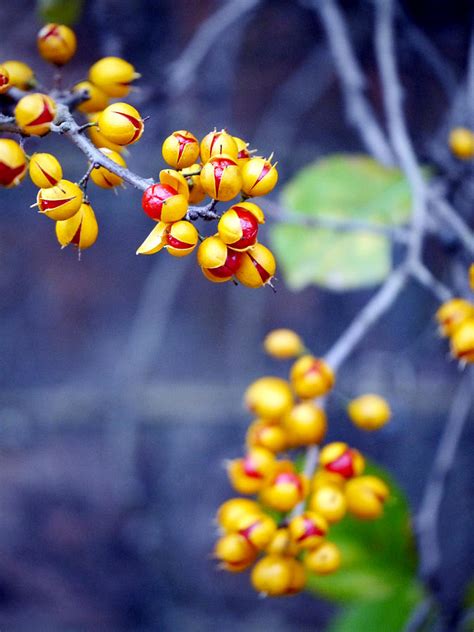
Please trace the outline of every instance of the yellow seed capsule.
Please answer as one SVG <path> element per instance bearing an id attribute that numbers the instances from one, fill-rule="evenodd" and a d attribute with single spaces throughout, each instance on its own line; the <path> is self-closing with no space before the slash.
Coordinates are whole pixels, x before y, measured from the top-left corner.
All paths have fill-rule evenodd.
<path id="1" fill-rule="evenodd" d="M 282 527 L 277 529 L 272 538 L 265 549 L 268 554 L 276 555 L 293 556 L 298 555 L 298 547 L 292 539 L 288 527 Z"/>
<path id="2" fill-rule="evenodd" d="M 245 394 L 245 403 L 249 410 L 258 416 L 267 419 L 279 419 L 289 412 L 293 404 L 293 396 L 288 382 L 278 377 L 262 377 L 251 384 L 248 388 Z"/>
<path id="3" fill-rule="evenodd" d="M 253 248 L 243 253 L 241 261 L 235 275 L 238 281 L 247 287 L 257 288 L 267 284 L 271 285 L 272 280 L 275 274 L 276 268 L 276 262 L 272 252 L 267 248 L 258 242 Z"/>
<path id="4" fill-rule="evenodd" d="M 331 472 L 324 469 L 318 469 L 314 475 L 312 480 L 311 485 L 313 492 L 317 491 L 319 488 L 328 486 L 335 487 L 342 489 L 345 487 L 346 479 L 342 476 L 335 472 Z"/>
<path id="5" fill-rule="evenodd" d="M 386 484 L 380 478 L 373 476 L 360 476 L 348 481 L 345 491 L 348 511 L 355 516 L 360 519 L 370 520 L 378 518 L 382 515 L 384 502 L 389 495 L 389 490 Z"/>
<path id="6" fill-rule="evenodd" d="M 237 154 L 237 160 L 240 168 L 251 158 L 251 154 L 248 148 L 249 144 L 242 139 L 234 136 L 233 138 L 237 146 L 238 153 Z"/>
<path id="7" fill-rule="evenodd" d="M 124 151 L 124 147 L 112 142 L 103 135 L 98 129 L 97 125 L 89 127 L 87 131 L 92 142 L 97 148 L 106 148 L 110 149 L 119 153 Z M 100 112 L 98 112 L 88 115 L 89 122 L 97 122 Z"/>
<path id="8" fill-rule="evenodd" d="M 68 219 L 56 222 L 55 226 L 57 239 L 63 248 L 71 244 L 75 245 L 80 250 L 84 250 L 91 247 L 96 241 L 98 236 L 98 224 L 92 207 L 87 203 L 83 203 L 77 213 Z"/>
<path id="9" fill-rule="evenodd" d="M 222 568 L 231 572 L 240 572 L 244 570 L 253 563 L 257 554 L 257 550 L 245 537 L 238 533 L 229 533 L 218 540 L 216 544 L 214 553 L 216 558 L 221 561 Z"/>
<path id="10" fill-rule="evenodd" d="M 259 157 L 252 157 L 242 167 L 242 191 L 246 196 L 251 197 L 265 195 L 272 191 L 278 180 L 278 173 L 276 168 L 276 164 L 272 164 L 270 159 Z"/>
<path id="11" fill-rule="evenodd" d="M 290 374 L 293 388 L 298 396 L 303 399 L 323 396 L 332 389 L 334 382 L 334 373 L 327 363 L 323 360 L 310 355 L 304 355 L 293 364 Z"/>
<path id="12" fill-rule="evenodd" d="M 354 424 L 361 429 L 369 431 L 377 430 L 385 426 L 391 416 L 391 410 L 386 400 L 378 395 L 372 394 L 367 394 L 354 399 L 350 402 L 347 409 L 349 416 Z"/>
<path id="13" fill-rule="evenodd" d="M 324 517 L 330 523 L 334 523 L 340 521 L 344 516 L 346 512 L 346 501 L 344 492 L 339 486 L 333 485 L 322 485 L 310 496 L 309 509 Z"/>
<path id="14" fill-rule="evenodd" d="M 75 34 L 72 29 L 65 25 L 51 23 L 45 25 L 39 32 L 37 38 L 38 49 L 41 57 L 47 61 L 56 65 L 61 66 L 68 62 L 76 52 L 77 43 Z"/>
<path id="15" fill-rule="evenodd" d="M 199 144 L 197 138 L 190 132 L 186 130 L 179 130 L 174 132 L 164 140 L 162 147 L 162 154 L 164 159 L 169 165 L 175 169 L 182 169 L 190 166 L 195 163 L 199 156 Z"/>
<path id="16" fill-rule="evenodd" d="M 11 139 L 0 138 L 0 186 L 8 188 L 16 186 L 22 181 L 25 176 L 27 169 L 27 160 L 24 152 L 20 145 L 15 141 Z"/>
<path id="17" fill-rule="evenodd" d="M 89 97 L 77 106 L 78 110 L 84 113 L 94 113 L 99 112 L 106 108 L 109 102 L 109 97 L 98 87 L 93 84 L 89 81 L 82 81 L 75 85 L 72 90 L 74 93 L 81 92 L 85 90 L 89 93 Z"/>
<path id="18" fill-rule="evenodd" d="M 224 130 L 218 132 L 214 130 L 205 136 L 201 142 L 200 147 L 201 160 L 205 163 L 213 156 L 217 156 L 226 155 L 236 160 L 238 156 L 238 148 L 234 138 L 231 136 Z"/>
<path id="19" fill-rule="evenodd" d="M 18 88 L 24 90 L 30 89 L 35 83 L 34 73 L 30 66 L 23 62 L 15 60 L 9 60 L 2 63 L 2 67 L 8 72 L 10 85 Z"/>
<path id="20" fill-rule="evenodd" d="M 139 247 L 136 252 L 136 254 L 147 255 L 155 254 L 165 247 L 167 240 L 167 235 L 171 224 L 160 221 L 149 234 L 145 240 Z"/>
<path id="21" fill-rule="evenodd" d="M 95 184 L 101 188 L 107 189 L 111 189 L 122 184 L 122 178 L 101 165 L 100 167 L 96 167 L 91 171 L 90 178 Z M 108 148 L 104 147 L 100 148 L 100 152 L 121 167 L 126 167 L 126 163 L 123 157 L 117 152 Z"/>
<path id="22" fill-rule="evenodd" d="M 262 447 L 267 449 L 274 453 L 283 452 L 287 447 L 287 436 L 285 431 L 280 424 L 272 421 L 257 419 L 249 426 L 246 437 L 246 442 L 248 447 Z"/>
<path id="23" fill-rule="evenodd" d="M 323 409 L 317 406 L 312 401 L 298 403 L 283 419 L 283 426 L 286 431 L 290 447 L 307 446 L 321 442 L 326 434 L 327 428 L 326 416 Z"/>
<path id="24" fill-rule="evenodd" d="M 449 137 L 449 145 L 452 152 L 457 158 L 464 160 L 474 158 L 474 135 L 471 130 L 461 127 L 451 130 Z"/>
<path id="25" fill-rule="evenodd" d="M 251 544 L 260 550 L 265 548 L 271 541 L 276 531 L 277 527 L 275 521 L 267 514 L 262 513 L 258 516 L 245 514 L 238 522 L 237 529 L 239 533 L 248 539 Z"/>
<path id="26" fill-rule="evenodd" d="M 285 594 L 290 595 L 296 594 L 300 592 L 304 589 L 306 582 L 306 571 L 304 566 L 298 559 L 289 558 L 289 562 L 291 567 L 291 580 Z"/>
<path id="27" fill-rule="evenodd" d="M 83 192 L 77 185 L 67 180 L 62 179 L 53 187 L 39 189 L 37 197 L 37 203 L 39 208 L 39 212 L 54 220 L 64 220 L 73 216 L 80 208 L 83 201 Z"/>
<path id="28" fill-rule="evenodd" d="M 219 507 L 216 518 L 220 527 L 226 531 L 236 531 L 240 520 L 247 516 L 258 516 L 262 513 L 260 505 L 256 502 L 246 498 L 232 498 L 225 502 Z"/>
<path id="29" fill-rule="evenodd" d="M 25 96 L 20 99 L 17 104 L 14 111 L 16 123 L 25 134 L 42 136 L 50 131 L 50 126 L 56 115 L 56 103 L 47 95 L 39 93 L 33 93 Z"/>
<path id="30" fill-rule="evenodd" d="M 365 461 L 359 451 L 349 447 L 345 442 L 335 442 L 325 445 L 320 454 L 320 464 L 326 471 L 338 474 L 347 479 L 360 475 L 363 471 L 365 467 Z"/>
<path id="31" fill-rule="evenodd" d="M 280 596 L 286 594 L 291 584 L 293 572 L 293 566 L 290 558 L 288 558 L 272 555 L 268 555 L 259 560 L 254 567 L 251 574 L 251 581 L 254 588 L 257 592 L 270 596 Z"/>
<path id="32" fill-rule="evenodd" d="M 327 532 L 328 528 L 327 521 L 320 515 L 314 512 L 306 511 L 301 514 L 293 518 L 289 523 L 289 528 L 290 534 L 294 542 L 301 548 L 312 548 L 321 543 Z"/>
<path id="33" fill-rule="evenodd" d="M 218 223 L 218 233 L 221 240 L 234 250 L 245 251 L 253 247 L 257 241 L 258 227 L 258 222 L 254 215 L 247 210 L 239 207 L 239 205 L 234 205 L 222 215 Z"/>
<path id="34" fill-rule="evenodd" d="M 56 157 L 48 153 L 34 153 L 30 160 L 29 167 L 29 174 L 33 183 L 40 188 L 48 188 L 54 186 L 62 179 L 63 175 L 62 167 Z"/>
<path id="35" fill-rule="evenodd" d="M 104 109 L 99 115 L 97 120 L 99 132 L 112 142 L 121 145 L 128 145 L 133 144 L 139 140 L 143 133 L 144 129 L 144 123 L 138 111 L 132 106 L 126 103 L 113 103 Z"/>
<path id="36" fill-rule="evenodd" d="M 339 548 L 333 542 L 324 542 L 316 548 L 307 552 L 304 560 L 304 564 L 307 569 L 312 572 L 319 575 L 327 575 L 337 571 L 340 567 L 341 563 L 341 556 Z"/>
<path id="37" fill-rule="evenodd" d="M 305 477 L 297 473 L 291 461 L 279 461 L 275 466 L 275 472 L 269 481 L 263 488 L 260 494 L 260 501 L 265 505 L 278 511 L 287 512 L 293 509 L 297 504 L 305 499 L 308 488 L 308 483 Z"/>
<path id="38" fill-rule="evenodd" d="M 189 204 L 197 204 L 204 200 L 207 195 L 205 190 L 203 188 L 200 179 L 200 175 L 201 165 L 196 163 L 186 168 L 182 169 L 182 175 L 185 176 L 189 189 Z"/>
<path id="39" fill-rule="evenodd" d="M 292 330 L 283 328 L 271 331 L 264 339 L 264 348 L 267 354 L 278 359 L 287 359 L 295 357 L 301 354 L 304 350 L 304 343 L 298 334 Z"/>
<path id="40" fill-rule="evenodd" d="M 213 156 L 203 165 L 200 175 L 201 185 L 209 196 L 214 199 L 221 201 L 228 201 L 235 197 L 239 192 L 241 188 L 242 182 L 240 171 L 236 159 L 226 153 L 218 156 Z"/>
<path id="41" fill-rule="evenodd" d="M 275 469 L 276 465 L 275 457 L 270 451 L 257 447 L 249 450 L 245 457 L 229 461 L 227 469 L 230 481 L 235 490 L 242 494 L 254 494 L 260 491 L 271 477 Z"/>
<path id="42" fill-rule="evenodd" d="M 463 362 L 472 363 L 474 362 L 474 318 L 466 320 L 456 329 L 451 338 L 451 352 L 454 357 Z"/>
<path id="43" fill-rule="evenodd" d="M 439 324 L 441 336 L 451 336 L 457 328 L 461 324 L 466 320 L 474 316 L 474 305 L 468 300 L 461 298 L 454 298 L 443 303 L 436 313 L 436 318 Z"/>
<path id="44" fill-rule="evenodd" d="M 191 254 L 196 247 L 199 238 L 199 234 L 194 225 L 190 221 L 182 220 L 171 224 L 170 228 L 167 234 L 166 243 L 166 248 L 169 254 L 176 257 L 183 257 Z"/>
<path id="45" fill-rule="evenodd" d="M 3 66 L 0 66 L 0 94 L 3 94 L 7 92 L 12 85 L 10 79 L 9 73 L 7 69 Z"/>
<path id="46" fill-rule="evenodd" d="M 98 87 L 110 97 L 117 98 L 123 98 L 129 94 L 131 85 L 134 80 L 140 77 L 140 74 L 136 72 L 133 65 L 121 58 L 111 56 L 102 58 L 92 65 L 89 71 L 89 80 Z"/>

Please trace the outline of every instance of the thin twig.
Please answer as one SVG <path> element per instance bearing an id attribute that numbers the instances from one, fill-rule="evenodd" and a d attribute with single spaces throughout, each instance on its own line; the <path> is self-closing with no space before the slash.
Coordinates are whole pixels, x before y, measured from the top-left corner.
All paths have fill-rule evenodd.
<path id="1" fill-rule="evenodd" d="M 415 279 L 426 288 L 441 302 L 445 302 L 451 299 L 454 295 L 450 288 L 434 277 L 430 270 L 423 264 L 420 261 L 412 262 L 411 273 L 414 279 Z"/>
<path id="2" fill-rule="evenodd" d="M 404 632 L 418 632 L 426 622 L 430 614 L 432 607 L 432 599 L 428 596 L 424 599 L 423 599 L 413 611 L 410 618 L 407 623 L 404 629 Z"/>
<path id="3" fill-rule="evenodd" d="M 474 233 L 450 204 L 439 194 L 436 191 L 432 190 L 428 194 L 428 199 L 434 210 L 441 220 L 447 224 L 471 255 L 474 255 Z"/>

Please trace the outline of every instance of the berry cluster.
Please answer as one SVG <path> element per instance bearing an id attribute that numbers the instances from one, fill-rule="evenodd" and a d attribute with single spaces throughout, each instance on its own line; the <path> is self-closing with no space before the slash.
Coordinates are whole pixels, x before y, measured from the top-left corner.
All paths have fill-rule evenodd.
<path id="1" fill-rule="evenodd" d="M 451 355 L 462 363 L 474 363 L 474 303 L 465 298 L 452 298 L 441 305 L 436 314 L 436 318 L 439 325 L 439 329 L 441 336 L 450 338 Z M 474 289 L 474 264 L 471 264 L 469 272 L 471 289 Z"/>
<path id="2" fill-rule="evenodd" d="M 56 221 L 56 235 L 62 247 L 73 244 L 82 250 L 93 245 L 98 236 L 98 225 L 87 195 L 87 187 L 90 180 L 100 188 L 112 189 L 122 185 L 127 166 L 123 156 L 124 148 L 137 142 L 144 132 L 144 120 L 138 111 L 128 103 L 110 101 L 128 96 L 134 80 L 140 76 L 131 64 L 119 57 L 104 57 L 90 67 L 87 80 L 79 82 L 67 92 L 56 88 L 49 94 L 33 91 L 37 84 L 32 68 L 20 61 L 6 61 L 0 67 L 0 92 L 16 101 L 13 111 L 15 124 L 22 137 L 21 144 L 12 139 L 0 138 L 0 184 L 7 187 L 19 185 L 28 169 L 33 183 L 39 187 L 36 205 L 40 213 Z M 222 130 L 210 132 L 200 141 L 189 131 L 177 130 L 165 139 L 162 150 L 164 160 L 171 167 L 160 171 L 159 181 L 144 189 L 142 204 L 144 212 L 158 223 L 138 249 L 136 254 L 153 254 L 164 248 L 173 256 L 182 257 L 191 253 L 198 245 L 198 263 L 206 278 L 217 283 L 233 280 L 254 288 L 271 283 L 277 265 L 270 250 L 257 241 L 259 226 L 266 221 L 262 208 L 247 199 L 265 195 L 274 189 L 279 174 L 272 159 L 253 155 L 245 141 Z M 36 153 L 29 158 L 22 148 L 27 136 L 43 136 L 51 131 L 65 103 L 75 107 L 87 117 L 87 122 L 77 129 L 89 133 L 91 154 L 100 152 L 100 159 L 91 160 L 88 171 L 78 183 L 64 179 L 61 165 L 56 157 L 47 153 Z M 48 24 L 40 30 L 37 40 L 40 55 L 58 68 L 69 62 L 76 50 L 76 36 L 69 27 L 59 24 Z M 218 221 L 216 233 L 206 238 L 202 237 L 192 222 L 199 218 Z M 235 202 L 220 216 L 215 209 L 217 202 Z M 207 196 L 211 199 L 205 207 L 189 207 L 203 201 Z"/>
<path id="3" fill-rule="evenodd" d="M 245 140 L 230 135 L 226 130 L 210 132 L 200 141 L 188 130 L 177 130 L 166 138 L 162 147 L 163 158 L 171 168 L 161 171 L 159 183 L 152 185 L 145 190 L 142 201 L 144 212 L 158 223 L 139 248 L 136 254 L 153 254 L 164 248 L 173 256 L 182 257 L 190 254 L 201 240 L 197 255 L 198 263 L 205 277 L 216 284 L 234 279 L 246 286 L 254 288 L 271 283 L 276 267 L 275 260 L 270 250 L 257 241 L 259 226 L 266 220 L 263 211 L 257 204 L 247 201 L 250 197 L 263 196 L 273 190 L 278 178 L 277 166 L 269 159 L 252 155 Z M 212 200 L 208 207 L 210 212 L 205 219 L 218 219 L 217 233 L 206 238 L 202 237 L 188 218 L 188 204 L 202 202 L 207 196 Z M 240 194 L 241 201 L 233 204 L 220 217 L 213 212 L 217 202 L 228 202 Z"/>
<path id="4" fill-rule="evenodd" d="M 239 494 L 259 496 L 256 500 L 237 497 L 224 502 L 218 510 L 217 521 L 222 534 L 215 546 L 215 555 L 223 569 L 233 572 L 243 571 L 255 563 L 251 575 L 252 584 L 257 592 L 272 596 L 295 594 L 304 589 L 307 572 L 325 575 L 337 571 L 341 563 L 341 553 L 334 543 L 326 539 L 331 525 L 342 520 L 347 513 L 363 520 L 375 519 L 381 516 L 389 491 L 386 483 L 376 476 L 364 475 L 365 461 L 360 452 L 343 442 L 331 442 L 320 449 L 319 466 L 314 472 L 302 472 L 291 456 L 291 450 L 322 444 L 328 424 L 322 404 L 312 400 L 328 395 L 334 384 L 334 373 L 325 361 L 310 354 L 297 334 L 291 330 L 281 329 L 269 333 L 264 342 L 266 352 L 278 359 L 298 358 L 293 362 L 288 381 L 277 377 L 262 377 L 250 385 L 245 395 L 246 406 L 256 417 L 248 429 L 246 440 L 247 454 L 229 462 L 227 468 L 231 485 Z M 375 430 L 386 424 L 392 414 L 386 401 L 375 395 L 365 395 L 349 402 L 348 413 L 353 423 L 366 430 Z"/>
<path id="5" fill-rule="evenodd" d="M 449 146 L 454 156 L 461 160 L 469 160 L 474 158 L 474 134 L 469 128 L 459 127 L 451 130 L 449 137 Z"/>

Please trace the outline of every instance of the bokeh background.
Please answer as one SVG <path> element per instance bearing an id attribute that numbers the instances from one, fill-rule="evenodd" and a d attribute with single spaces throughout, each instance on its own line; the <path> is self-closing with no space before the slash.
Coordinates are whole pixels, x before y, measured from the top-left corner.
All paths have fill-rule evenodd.
<path id="1" fill-rule="evenodd" d="M 240 402 L 246 385 L 264 372 L 284 375 L 287 368 L 265 359 L 260 342 L 270 329 L 284 325 L 296 329 L 316 353 L 323 354 L 370 295 L 370 290 L 339 294 L 312 287 L 292 294 L 280 277 L 277 293 L 209 284 L 191 260 L 173 260 L 165 255 L 137 258 L 134 251 L 151 227 L 141 209 L 139 193 L 130 187 L 118 194 L 92 189 L 92 202 L 100 222 L 100 242 L 79 261 L 74 250 L 61 251 L 55 241 L 53 224 L 29 208 L 35 197 L 34 185 L 26 181 L 19 189 L 0 192 L 0 628 L 6 632 L 203 632 L 207 630 L 297 632 L 323 630 L 335 608 L 307 594 L 284 600 L 260 600 L 249 586 L 248 577 L 219 574 L 211 557 L 215 533 L 212 521 L 217 506 L 231 494 L 222 462 L 241 453 L 248 417 Z M 162 167 L 161 142 L 174 129 L 189 129 L 199 136 L 224 126 L 265 153 L 275 151 L 283 183 L 305 164 L 331 153 L 363 151 L 358 137 L 347 124 L 337 78 L 321 26 L 312 10 L 293 0 L 263 0 L 218 38 L 192 76 L 187 76 L 183 50 L 204 21 L 224 3 L 214 1 L 86 0 L 76 27 L 80 50 L 66 71 L 67 84 L 85 78 L 88 67 L 102 55 L 119 54 L 130 60 L 144 76 L 131 101 L 149 118 L 143 139 L 131 150 L 128 167 L 145 176 L 156 176 Z M 416 510 L 459 374 L 433 324 L 434 300 L 418 287 L 410 286 L 396 308 L 371 332 L 343 368 L 329 408 L 331 438 L 345 438 L 389 469 Z M 453 2 L 412 0 L 401 5 L 405 28 L 399 39 L 399 58 L 408 120 L 419 155 L 429 160 L 453 90 L 465 71 L 472 8 L 469 0 Z M 472 423 L 467 426 L 443 504 L 441 526 L 446 599 L 459 600 L 474 567 L 474 482 L 472 461 L 474 432 Z M 36 54 L 35 37 L 41 23 L 33 0 L 18 0 L 0 5 L 1 57 L 31 62 L 45 86 L 52 82 L 52 72 Z M 373 438 L 351 427 L 343 411 L 348 398 L 368 390 L 387 396 L 394 410 L 393 422 Z M 381 114 L 381 96 L 373 59 L 371 2 L 343 2 L 352 37 L 368 75 L 370 97 Z M 63 138 L 41 140 L 41 147 L 60 156 L 68 178 L 79 179 L 87 167 L 83 156 Z M 425 35 L 438 47 L 447 64 L 437 71 L 424 62 L 418 48 Z M 446 252 L 431 242 L 426 257 L 442 275 Z M 31 140 L 26 148 L 32 153 L 39 144 Z"/>

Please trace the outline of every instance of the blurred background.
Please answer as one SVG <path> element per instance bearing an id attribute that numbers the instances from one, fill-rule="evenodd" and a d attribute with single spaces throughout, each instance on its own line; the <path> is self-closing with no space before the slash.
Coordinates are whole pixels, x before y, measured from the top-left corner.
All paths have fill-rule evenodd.
<path id="1" fill-rule="evenodd" d="M 270 329 L 284 326 L 296 329 L 315 353 L 323 355 L 370 296 L 371 289 L 336 294 L 314 286 L 292 293 L 280 277 L 276 292 L 208 283 L 192 258 L 177 261 L 168 256 L 135 257 L 135 250 L 152 227 L 141 209 L 139 193 L 130 187 L 116 195 L 90 186 L 91 200 L 100 222 L 99 242 L 78 261 L 77 251 L 57 247 L 53 224 L 28 207 L 35 201 L 35 187 L 26 179 L 21 188 L 0 193 L 0 628 L 6 632 L 145 632 L 158 631 L 306 632 L 323 629 L 337 608 L 308 594 L 280 600 L 260 600 L 251 588 L 247 577 L 219 573 L 211 556 L 215 535 L 213 516 L 218 505 L 232 494 L 222 462 L 241 454 L 248 417 L 241 404 L 243 389 L 261 373 L 285 375 L 288 367 L 274 364 L 263 355 L 261 341 Z M 216 1 L 84 0 L 76 23 L 79 51 L 65 71 L 67 84 L 86 78 L 88 67 L 102 55 L 121 55 L 133 63 L 143 77 L 131 100 L 148 119 L 144 138 L 131 150 L 127 165 L 140 175 L 156 177 L 162 167 L 161 142 L 173 129 L 189 129 L 200 138 L 214 127 L 226 127 L 265 154 L 276 151 L 282 185 L 307 163 L 335 152 L 361 152 L 364 148 L 346 119 L 337 77 L 322 28 L 313 10 L 293 0 L 256 1 L 216 39 L 195 69 L 182 52 L 204 22 L 224 4 Z M 420 288 L 410 285 L 394 310 L 370 333 L 341 371 L 337 389 L 329 404 L 330 439 L 345 439 L 385 466 L 405 491 L 412 509 L 417 507 L 459 373 L 433 323 L 436 302 Z M 409 126 L 419 155 L 436 163 L 433 147 L 455 89 L 465 72 L 472 8 L 471 1 L 412 0 L 400 4 L 399 60 Z M 472 464 L 474 425 L 468 424 L 443 503 L 441 529 L 445 599 L 459 601 L 474 570 L 474 480 Z M 35 37 L 42 21 L 33 0 L 18 0 L 0 5 L 1 57 L 29 62 L 44 85 L 52 83 L 52 72 L 36 53 Z M 369 79 L 369 93 L 379 115 L 383 111 L 372 48 L 372 4 L 363 0 L 342 3 L 354 43 Z M 395 413 L 392 422 L 375 437 L 351 427 L 344 412 L 348 398 L 370 390 L 387 397 Z M 68 178 L 79 179 L 87 169 L 84 157 L 64 139 L 55 136 L 41 141 L 42 150 L 58 154 Z M 433 241 L 426 252 L 427 260 L 442 275 L 447 254 Z M 444 60 L 439 68 L 425 62 L 419 48 L 431 40 Z M 39 146 L 38 141 L 27 141 L 29 154 Z M 77 3 L 64 2 L 67 11 Z"/>

